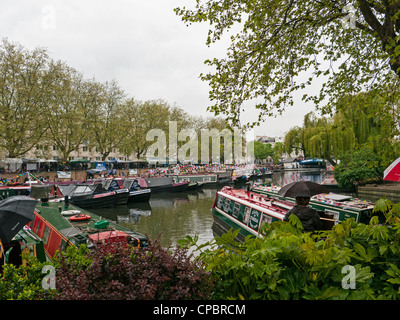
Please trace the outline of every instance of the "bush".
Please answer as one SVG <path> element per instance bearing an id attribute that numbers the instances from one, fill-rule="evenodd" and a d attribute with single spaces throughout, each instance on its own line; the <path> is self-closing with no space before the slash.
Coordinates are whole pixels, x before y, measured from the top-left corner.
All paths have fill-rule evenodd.
<path id="1" fill-rule="evenodd" d="M 340 164 L 334 167 L 334 176 L 340 188 L 353 188 L 357 184 L 368 182 L 382 182 L 383 171 L 387 168 L 381 164 L 382 160 L 371 148 L 364 146 L 358 150 L 350 152 L 344 156 Z"/>
<path id="2" fill-rule="evenodd" d="M 207 269 L 216 279 L 212 299 L 309 299 L 313 300 L 324 299 L 358 300 L 363 299 L 400 299 L 400 223 L 400 204 L 394 205 L 388 200 L 379 200 L 374 208 L 385 213 L 386 223 L 381 226 L 377 218 L 372 218 L 369 224 L 358 224 L 352 218 L 342 222 L 329 231 L 320 232 L 316 234 L 303 233 L 295 226 L 297 221 L 279 222 L 263 225 L 265 238 L 247 238 L 243 244 L 233 241 L 238 231 L 231 231 L 208 243 L 197 247 L 195 241 L 189 236 L 180 242 L 182 245 L 193 246 L 200 251 L 198 258 L 207 265 Z M 348 272 L 345 266 L 354 267 L 356 277 L 356 289 L 347 289 L 342 284 Z"/>
<path id="3" fill-rule="evenodd" d="M 75 255 L 70 252 L 59 255 L 57 271 L 57 290 L 56 299 L 141 299 L 208 299 L 212 288 L 212 280 L 199 261 L 192 261 L 187 256 L 187 251 L 180 248 L 170 251 L 162 247 L 158 240 L 149 241 L 149 245 L 144 249 L 139 250 L 129 247 L 111 245 L 105 250 L 96 250 L 90 253 L 86 253 L 84 260 L 81 255 Z"/>
<path id="4" fill-rule="evenodd" d="M 42 279 L 46 275 L 42 273 L 42 269 L 47 263 L 42 263 L 34 258 L 30 258 L 26 266 L 22 265 L 18 266 L 11 264 L 5 264 L 3 267 L 3 272 L 0 276 L 0 300 L 7 300 L 13 299 L 23 300 L 29 300 L 50 299 L 53 293 L 42 288 Z"/>

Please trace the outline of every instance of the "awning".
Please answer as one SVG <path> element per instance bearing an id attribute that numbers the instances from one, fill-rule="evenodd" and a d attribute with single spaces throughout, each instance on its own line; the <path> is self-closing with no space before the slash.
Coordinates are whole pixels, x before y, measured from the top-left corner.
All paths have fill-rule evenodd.
<path id="1" fill-rule="evenodd" d="M 73 163 L 89 163 L 90 161 L 91 160 L 78 158 L 76 159 L 71 160 L 68 162 Z"/>

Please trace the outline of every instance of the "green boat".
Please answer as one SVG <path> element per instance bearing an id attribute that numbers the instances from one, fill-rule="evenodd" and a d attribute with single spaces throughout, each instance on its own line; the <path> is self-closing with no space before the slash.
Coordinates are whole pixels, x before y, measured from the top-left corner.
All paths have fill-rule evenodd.
<path id="1" fill-rule="evenodd" d="M 294 207 L 295 203 L 295 199 L 279 195 L 276 188 L 257 186 L 250 190 L 236 189 L 229 187 L 225 187 L 216 193 L 216 197 L 212 209 L 214 222 L 212 227 L 215 233 L 219 235 L 225 233 L 231 229 L 240 230 L 236 240 L 242 242 L 248 236 L 262 237 L 264 235 L 260 231 L 260 227 L 262 223 L 271 223 L 275 221 L 283 220 L 287 211 Z M 310 206 L 317 210 L 323 225 L 323 230 L 328 230 L 338 223 L 349 218 L 354 218 L 356 222 L 368 223 L 373 215 L 378 214 L 379 217 L 383 219 L 379 213 L 373 213 L 374 204 L 370 202 L 364 201 L 348 196 L 333 194 L 322 194 L 312 197 L 310 202 Z"/>
<path id="2" fill-rule="evenodd" d="M 309 205 L 316 210 L 332 217 L 336 224 L 349 218 L 354 218 L 355 221 L 362 223 L 368 223 L 373 215 L 374 203 L 367 201 L 358 199 L 351 196 L 332 193 L 327 194 L 321 194 L 313 196 L 310 200 Z M 289 197 L 284 197 L 278 194 L 279 187 L 261 186 L 254 186 L 251 190 L 256 193 L 268 196 L 270 198 L 283 200 L 295 203 L 295 198 Z M 381 220 L 384 217 L 378 214 Z"/>
<path id="3" fill-rule="evenodd" d="M 144 235 L 103 218 L 88 211 L 63 201 L 39 201 L 34 212 L 35 218 L 28 225 L 34 235 L 43 241 L 44 250 L 48 259 L 52 258 L 58 250 L 63 251 L 69 246 L 79 246 L 85 243 L 90 248 L 101 243 L 118 242 L 128 243 L 136 247 L 143 247 L 147 246 L 147 237 Z"/>
<path id="4" fill-rule="evenodd" d="M 226 186 L 217 192 L 215 201 L 212 209 L 214 222 L 212 227 L 215 233 L 219 235 L 225 233 L 231 229 L 241 229 L 236 240 L 243 242 L 246 236 L 263 237 L 259 230 L 262 223 L 271 223 L 275 221 L 279 221 L 283 219 L 288 209 L 283 207 L 290 205 L 284 201 L 272 201 L 267 196 L 263 196 L 252 192 L 241 189 L 236 189 Z"/>

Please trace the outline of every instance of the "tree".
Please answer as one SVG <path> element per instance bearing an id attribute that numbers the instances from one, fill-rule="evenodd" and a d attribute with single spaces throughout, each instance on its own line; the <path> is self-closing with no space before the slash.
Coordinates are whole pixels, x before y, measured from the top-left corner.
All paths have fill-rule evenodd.
<path id="1" fill-rule="evenodd" d="M 88 128 L 90 119 L 88 110 L 93 110 L 99 103 L 100 85 L 94 81 L 85 80 L 80 72 L 59 61 L 50 63 L 50 72 L 54 78 L 53 90 L 53 94 L 48 97 L 50 102 L 46 107 L 45 115 L 49 132 L 48 140 L 57 147 L 61 159 L 67 160 L 71 152 L 78 150 L 84 139 L 89 136 Z"/>
<path id="2" fill-rule="evenodd" d="M 245 101 L 256 100 L 256 108 L 260 111 L 257 124 L 261 122 L 263 117 L 281 113 L 288 106 L 293 105 L 293 92 L 304 89 L 314 84 L 316 79 L 323 77 L 324 82 L 318 94 L 303 94 L 303 100 L 312 101 L 325 112 L 331 112 L 336 100 L 346 94 L 353 94 L 368 89 L 374 89 L 384 92 L 387 99 L 396 94 L 400 72 L 400 1 L 341 0 L 337 1 L 324 0 L 320 1 L 304 0 L 269 0 L 263 1 L 197 0 L 194 9 L 176 8 L 175 12 L 187 24 L 207 21 L 211 24 L 206 44 L 210 45 L 221 39 L 225 34 L 237 27 L 241 31 L 231 37 L 231 43 L 225 58 L 208 60 L 205 62 L 216 71 L 201 75 L 202 80 L 210 82 L 210 99 L 214 102 L 208 109 L 218 114 L 225 114 L 227 119 L 237 123 Z M 308 72 L 312 75 L 303 77 Z M 326 97 L 328 103 L 323 102 Z"/>
<path id="3" fill-rule="evenodd" d="M 43 114 L 44 107 L 48 104 L 48 99 L 51 92 L 47 89 L 51 88 L 51 82 L 48 65 L 48 56 L 46 50 L 39 48 L 30 51 L 18 44 L 3 40 L 0 49 L 0 147 L 6 149 L 8 157 L 14 158 L 22 155 L 32 149 L 44 135 L 47 129 L 44 119 Z"/>
<path id="4" fill-rule="evenodd" d="M 124 152 L 128 155 L 134 153 L 138 159 L 145 154 L 149 147 L 154 142 L 146 140 L 146 134 L 152 129 L 160 129 L 168 133 L 168 120 L 170 116 L 170 107 L 167 102 L 161 100 L 137 101 L 132 98 L 126 100 L 123 106 L 123 119 L 125 135 L 124 133 L 123 148 Z"/>
<path id="5" fill-rule="evenodd" d="M 275 164 L 279 162 L 281 160 L 283 153 L 283 143 L 281 142 L 276 142 L 273 148 L 273 160 Z"/>
<path id="6" fill-rule="evenodd" d="M 340 164 L 337 165 L 334 169 L 334 175 L 340 188 L 350 188 L 365 181 L 382 182 L 383 172 L 386 167 L 381 165 L 382 161 L 378 155 L 368 146 L 363 146 L 363 147 L 354 152 L 349 152 L 344 155 Z"/>
<path id="7" fill-rule="evenodd" d="M 320 157 L 328 161 L 333 165 L 336 165 L 336 159 L 338 159 L 343 152 L 354 149 L 355 141 L 354 133 L 351 127 L 344 125 L 342 114 L 337 114 L 332 118 L 323 117 L 317 118 L 314 113 L 310 112 L 304 118 L 304 122 L 303 127 L 295 127 L 288 132 L 285 137 L 284 150 L 288 155 L 294 150 L 303 150 L 304 157 Z"/>
<path id="8" fill-rule="evenodd" d="M 95 105 L 91 105 L 92 107 L 88 112 L 88 116 L 90 119 L 89 127 L 91 134 L 89 138 L 93 145 L 102 156 L 102 160 L 106 160 L 107 156 L 112 152 L 114 148 L 118 148 L 122 146 L 122 141 L 126 134 L 127 133 L 120 129 L 123 128 L 123 117 L 122 106 L 124 102 L 125 94 L 116 81 L 112 80 L 101 85 L 102 87 L 99 94 L 99 104 Z"/>
<path id="9" fill-rule="evenodd" d="M 381 166 L 387 166 L 398 157 L 399 147 L 399 142 L 398 138 L 400 133 L 399 125 L 400 115 L 400 111 L 398 102 L 387 101 L 386 97 L 375 91 L 370 91 L 352 95 L 347 95 L 339 99 L 336 105 L 337 112 L 342 114 L 342 121 L 344 126 L 352 128 L 356 139 L 357 146 L 361 146 L 366 145 L 378 155 L 381 160 Z"/>
<path id="10" fill-rule="evenodd" d="M 271 144 L 265 144 L 259 141 L 254 141 L 251 143 L 254 143 L 254 157 L 257 159 L 261 160 L 265 159 L 269 156 L 272 156 L 273 154 L 273 150 Z"/>

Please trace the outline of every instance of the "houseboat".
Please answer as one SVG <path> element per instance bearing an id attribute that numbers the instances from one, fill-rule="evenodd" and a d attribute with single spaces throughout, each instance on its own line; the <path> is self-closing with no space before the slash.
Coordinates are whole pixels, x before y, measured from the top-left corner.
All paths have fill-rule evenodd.
<path id="1" fill-rule="evenodd" d="M 263 237 L 259 230 L 262 223 L 271 223 L 275 221 L 283 220 L 287 211 L 294 207 L 295 203 L 295 198 L 286 198 L 278 194 L 276 189 L 269 187 L 262 187 L 258 186 L 248 190 L 225 187 L 220 191 L 217 192 L 215 201 L 213 207 L 213 219 L 214 217 L 213 230 L 218 234 L 222 234 L 232 229 L 241 229 L 237 237 L 237 241 L 244 241 L 245 237 L 249 235 L 259 237 Z M 328 230 L 341 221 L 351 218 L 360 223 L 368 223 L 373 215 L 377 214 L 380 219 L 385 219 L 380 213 L 373 213 L 374 204 L 370 202 L 364 201 L 343 195 L 333 194 L 320 194 L 311 198 L 309 205 L 317 211 L 323 225 L 323 230 Z"/>
<path id="2" fill-rule="evenodd" d="M 102 187 L 105 191 L 109 191 L 110 192 L 114 191 L 116 194 L 116 204 L 118 205 L 122 205 L 127 204 L 128 201 L 130 196 L 128 188 L 124 188 L 120 186 L 117 180 L 113 179 L 106 179 L 101 182 Z"/>
<path id="3" fill-rule="evenodd" d="M 249 191 L 242 189 L 236 189 L 226 186 L 216 193 L 216 198 L 213 207 L 213 219 L 214 217 L 213 230 L 218 234 L 222 234 L 232 229 L 240 229 L 237 240 L 243 242 L 246 236 L 250 235 L 258 237 L 262 236 L 258 230 L 263 222 L 270 223 L 283 220 L 287 211 L 294 205 L 281 200 L 273 201 L 268 197 Z"/>
<path id="4" fill-rule="evenodd" d="M 168 176 L 172 177 L 177 183 L 187 181 L 191 183 L 196 183 L 203 184 L 206 186 L 212 186 L 228 184 L 232 181 L 232 171 L 220 171 L 222 172 L 206 173 L 202 173 L 180 174 L 173 174 Z"/>
<path id="5" fill-rule="evenodd" d="M 151 196 L 151 189 L 147 188 L 143 188 L 139 185 L 138 180 L 134 179 L 124 179 L 123 182 L 122 187 L 123 189 L 127 189 L 129 193 L 128 202 L 128 203 L 135 202 L 148 202 Z"/>
<path id="6" fill-rule="evenodd" d="M 12 195 L 8 197 L 7 194 L 2 194 L 4 199 L 0 201 L 1 212 L 2 211 L 0 224 L 1 230 L 0 255 L 0 272 L 1 274 L 3 264 L 10 263 L 18 266 L 26 263 L 26 259 L 30 256 L 34 256 L 41 262 L 46 262 L 46 257 L 42 240 L 32 233 L 31 229 L 25 224 L 33 219 L 33 212 L 35 207 L 36 201 L 30 197 L 24 196 L 16 196 Z"/>
<path id="7" fill-rule="evenodd" d="M 55 191 L 56 195 L 61 193 L 63 197 L 68 197 L 71 203 L 81 208 L 95 208 L 114 207 L 117 203 L 117 193 L 114 191 L 105 191 L 101 184 L 83 184 L 79 185 L 57 185 L 54 187 L 61 192 Z M 127 201 L 127 198 L 124 199 Z"/>
<path id="8" fill-rule="evenodd" d="M 336 225 L 340 221 L 342 221 L 352 217 L 357 222 L 364 223 L 368 223 L 375 213 L 373 213 L 374 203 L 367 201 L 358 199 L 351 196 L 332 193 L 327 194 L 319 194 L 311 197 L 309 205 L 316 210 L 331 216 Z M 283 200 L 293 204 L 295 203 L 295 198 L 289 197 L 284 197 L 278 194 L 279 187 L 263 186 L 253 186 L 252 192 L 269 197 L 269 198 Z M 383 215 L 376 213 L 380 219 L 384 219 Z"/>
<path id="9" fill-rule="evenodd" d="M 40 201 L 36 206 L 34 213 L 34 219 L 27 226 L 35 236 L 43 242 L 43 249 L 48 259 L 52 259 L 58 250 L 63 251 L 69 246 L 79 246 L 85 243 L 89 247 L 95 246 L 100 241 L 120 242 L 132 244 L 137 247 L 144 247 L 148 244 L 146 236 L 108 220 L 94 214 L 81 208 L 63 201 Z"/>

